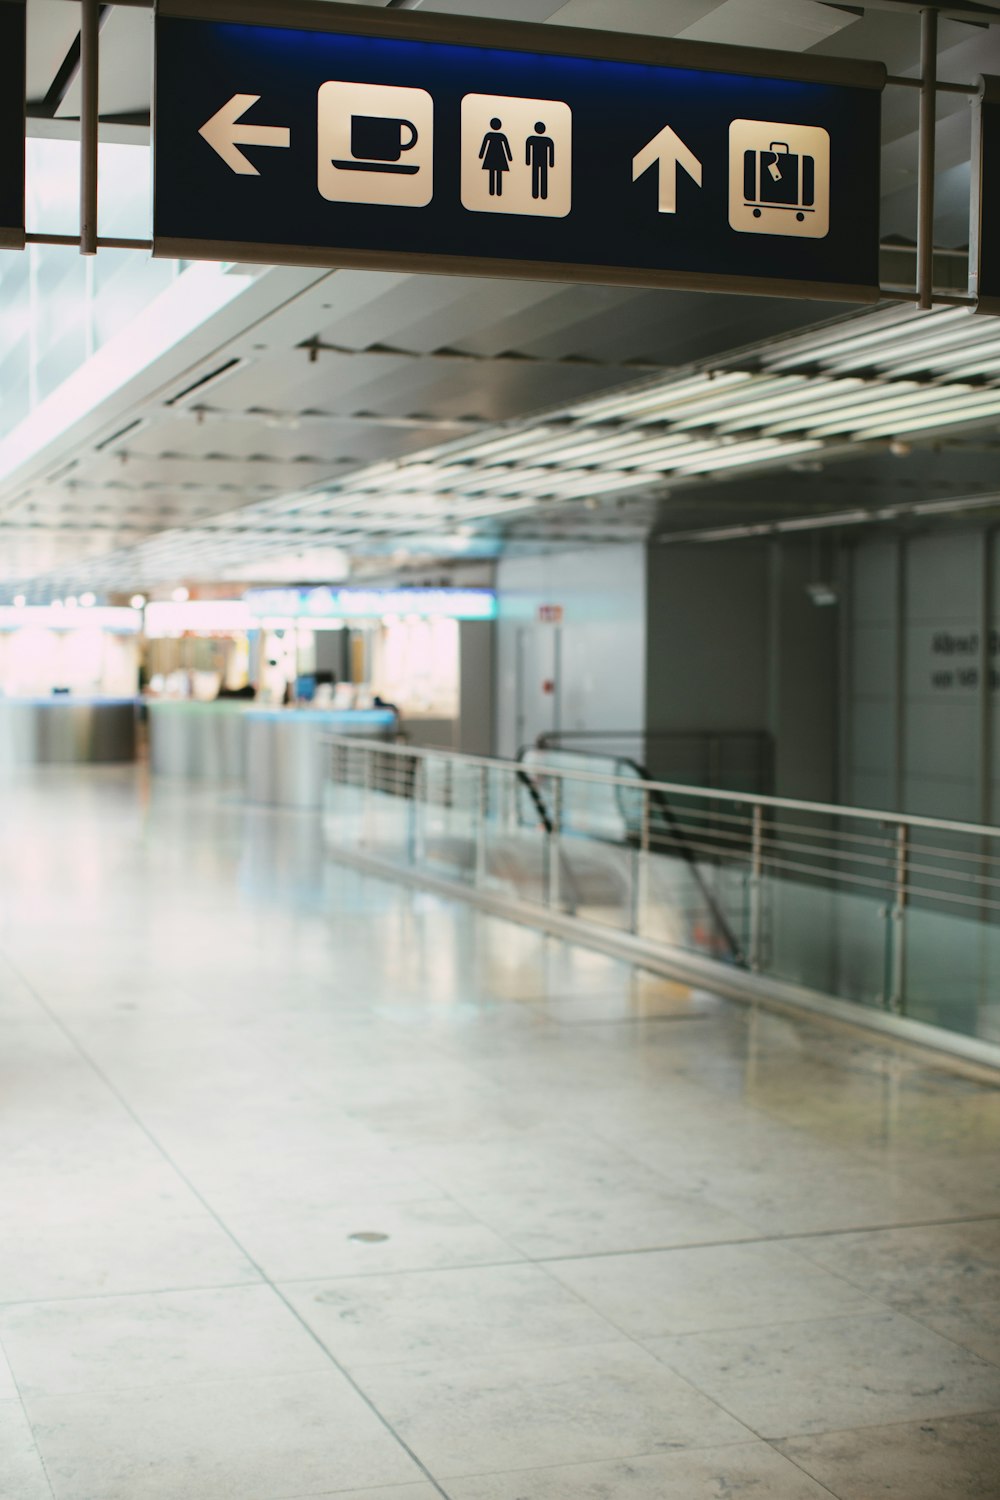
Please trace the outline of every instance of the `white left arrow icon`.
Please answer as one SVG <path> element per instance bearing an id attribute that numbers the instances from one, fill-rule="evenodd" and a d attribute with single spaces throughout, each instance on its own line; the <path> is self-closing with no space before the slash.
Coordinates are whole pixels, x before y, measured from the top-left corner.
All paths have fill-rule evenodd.
<path id="1" fill-rule="evenodd" d="M 698 186 L 702 187 L 702 163 L 667 124 L 633 159 L 633 181 L 637 181 L 652 165 L 659 164 L 658 212 L 672 214 L 676 212 L 676 190 L 678 170 L 683 168 Z"/>
<path id="2" fill-rule="evenodd" d="M 242 122 L 242 117 L 251 106 L 258 102 L 260 95 L 236 94 L 200 128 L 199 133 L 235 173 L 243 175 L 259 175 L 259 171 L 241 150 L 239 146 L 265 146 L 286 148 L 290 146 L 290 129 L 285 127 L 256 125 Z"/>

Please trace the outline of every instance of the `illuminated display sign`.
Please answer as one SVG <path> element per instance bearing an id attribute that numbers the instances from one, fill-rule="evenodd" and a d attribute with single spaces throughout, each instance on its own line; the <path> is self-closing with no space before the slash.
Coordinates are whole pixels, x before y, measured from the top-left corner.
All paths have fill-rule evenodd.
<path id="1" fill-rule="evenodd" d="M 61 631 L 82 630 L 104 630 L 119 633 L 137 634 L 142 628 L 142 612 L 126 607 L 68 608 L 64 606 L 32 606 L 0 606 L 0 630 L 44 629 Z"/>
<path id="2" fill-rule="evenodd" d="M 496 616 L 496 599 L 493 590 L 483 589 L 440 588 L 436 589 L 404 588 L 394 589 L 332 588 L 323 587 L 312 589 L 271 589 L 249 591 L 245 601 L 253 615 L 259 619 L 291 619 L 319 623 L 330 620 L 379 619 L 389 616 L 470 620 L 493 620 Z"/>
<path id="3" fill-rule="evenodd" d="M 583 30 L 289 0 L 158 0 L 154 137 L 154 255 L 190 258 L 457 273 L 876 300 L 878 279 L 881 64 Z"/>
<path id="4" fill-rule="evenodd" d="M 145 634 L 151 638 L 189 633 L 215 634 L 238 633 L 257 628 L 258 622 L 245 602 L 237 600 L 191 600 L 180 602 L 167 601 L 147 603 L 145 610 Z"/>

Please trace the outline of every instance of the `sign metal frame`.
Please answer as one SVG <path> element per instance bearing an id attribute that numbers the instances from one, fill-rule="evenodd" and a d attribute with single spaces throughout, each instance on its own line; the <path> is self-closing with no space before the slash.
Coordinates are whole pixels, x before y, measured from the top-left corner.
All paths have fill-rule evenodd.
<path id="1" fill-rule="evenodd" d="M 14 13 L 14 25 L 19 31 L 11 69 L 16 74 L 15 85 L 7 99 L 0 100 L 0 140 L 9 130 L 12 140 L 12 153 L 14 157 L 14 197 L 19 200 L 18 223 L 0 223 L 0 249 L 23 249 L 25 245 L 26 61 L 26 0 L 0 0 L 0 13 L 7 17 Z M 16 138 L 20 119 L 20 150 L 18 171 Z M 6 142 L 0 146 L 0 158 L 6 157 Z M 18 29 L 18 11 L 20 24 Z"/>
<path id="2" fill-rule="evenodd" d="M 969 271 L 968 292 L 975 301 L 975 312 L 994 315 L 1000 314 L 1000 214 L 996 205 L 997 193 L 994 186 L 992 200 L 987 185 L 989 174 L 1000 170 L 1000 77 L 986 75 L 980 77 L 978 91 L 971 101 L 972 132 L 970 182 Z M 990 250 L 997 268 L 991 280 L 984 272 L 984 255 Z"/>
<path id="3" fill-rule="evenodd" d="M 430 43 L 631 64 L 882 91 L 888 74 L 883 63 L 555 26 L 366 7 L 309 0 L 156 0 L 155 17 Z M 761 295 L 855 303 L 875 303 L 882 295 L 878 286 L 759 276 L 469 256 L 459 254 L 376 250 L 178 237 L 156 233 L 154 218 L 153 256 L 172 258 L 444 274 Z M 153 110 L 153 181 L 155 186 L 157 153 L 167 148 L 157 137 L 155 88 Z"/>

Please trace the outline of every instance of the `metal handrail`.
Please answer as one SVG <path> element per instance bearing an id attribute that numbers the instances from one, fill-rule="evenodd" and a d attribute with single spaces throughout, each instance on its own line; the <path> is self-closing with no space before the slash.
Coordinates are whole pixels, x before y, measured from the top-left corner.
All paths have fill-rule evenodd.
<path id="1" fill-rule="evenodd" d="M 643 786 L 650 789 L 651 798 L 670 833 L 676 848 L 689 870 L 734 961 L 738 963 L 746 963 L 746 957 L 735 934 L 711 888 L 699 868 L 696 850 L 683 831 L 666 794 L 652 784 L 645 767 L 631 757 L 616 754 L 606 757 L 615 763 L 628 767 L 636 774 L 631 786 Z M 526 754 L 532 753 L 532 747 L 522 747 L 517 756 L 517 763 L 523 767 Z M 624 824 L 628 829 L 628 818 L 618 797 L 618 805 Z M 564 754 L 586 754 L 567 749 Z"/>
<path id="2" fill-rule="evenodd" d="M 368 817 L 374 757 L 384 766 L 384 789 L 412 802 L 407 863 L 416 868 L 421 800 L 431 805 L 429 765 L 444 766 L 445 808 L 452 807 L 448 787 L 479 782 L 470 834 L 474 876 L 453 881 L 455 890 L 487 904 L 489 839 L 523 823 L 512 802 L 495 817 L 496 835 L 487 834 L 490 776 L 530 794 L 542 833 L 544 896 L 522 895 L 516 872 L 498 877 L 515 883 L 519 912 L 576 917 L 582 906 L 580 932 L 622 930 L 637 942 L 676 952 L 709 953 L 725 972 L 798 978 L 803 973 L 826 975 L 830 993 L 902 1016 L 910 1003 L 927 1013 L 926 956 L 941 938 L 935 922 L 974 920 L 984 941 L 971 946 L 964 926 L 948 929 L 965 956 L 974 946 L 977 966 L 962 981 L 979 1027 L 982 986 L 991 987 L 1000 949 L 1000 827 L 653 780 L 623 757 L 610 758 L 614 772 L 567 765 L 574 752 L 535 752 L 530 762 L 419 747 L 379 744 L 344 736 L 325 737 L 332 749 L 333 783 L 361 788 L 366 815 L 360 845 L 386 837 Z M 576 898 L 568 841 L 588 839 L 627 851 L 601 866 L 622 876 L 625 919 L 602 924 L 589 910 L 608 906 L 607 890 L 593 885 L 583 903 Z M 804 956 L 799 941 L 816 919 L 820 945 Z M 819 909 L 806 894 L 817 882 L 825 894 Z M 944 1026 L 960 1031 L 970 1024 L 955 1025 L 946 1006 L 940 1008 Z M 695 904 L 689 877 L 677 878 L 685 864 L 699 887 Z M 582 789 L 579 808 L 571 793 L 574 785 Z M 587 787 L 600 789 L 597 799 L 584 795 Z M 879 947 L 871 945 L 877 930 L 884 933 Z M 650 901 L 655 881 L 662 894 Z"/>
<path id="3" fill-rule="evenodd" d="M 741 803 L 751 808 L 773 808 L 807 812 L 838 818 L 850 818 L 877 823 L 965 834 L 970 836 L 1000 839 L 1000 826 L 976 824 L 884 810 L 871 809 L 712 788 L 699 788 L 689 784 L 637 779 L 633 776 L 618 776 L 542 764 L 531 768 L 538 774 L 610 785 L 626 786 L 631 789 L 658 790 L 674 795 L 716 802 Z M 469 765 L 509 772 L 515 771 L 517 763 L 508 759 L 475 755 L 455 751 L 410 745 L 402 746 L 378 742 L 378 752 L 423 758 L 448 757 Z M 324 737 L 324 744 L 357 748 L 367 743 L 357 738 L 333 735 Z"/>

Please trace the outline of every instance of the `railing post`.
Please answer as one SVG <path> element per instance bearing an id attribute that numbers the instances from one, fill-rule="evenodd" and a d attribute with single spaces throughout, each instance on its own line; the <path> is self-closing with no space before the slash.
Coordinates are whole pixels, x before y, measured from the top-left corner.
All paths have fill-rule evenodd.
<path id="1" fill-rule="evenodd" d="M 364 756 L 363 783 L 363 827 L 362 842 L 367 845 L 372 843 L 372 825 L 374 782 L 374 756 L 366 746 L 362 752 Z"/>
<path id="2" fill-rule="evenodd" d="M 414 829 L 413 837 L 414 863 L 419 865 L 425 861 L 425 853 L 424 824 L 422 816 L 422 808 L 426 797 L 427 783 L 427 761 L 422 755 L 417 761 L 413 787 Z"/>
<path id="3" fill-rule="evenodd" d="M 548 837 L 547 881 L 547 899 L 549 907 L 559 907 L 561 903 L 561 850 L 560 846 L 563 800 L 563 782 L 560 776 L 555 778 L 552 802 L 552 827 Z"/>
<path id="4" fill-rule="evenodd" d="M 900 823 L 896 827 L 894 873 L 894 901 L 890 916 L 890 979 L 887 1003 L 888 1009 L 897 1014 L 903 1014 L 905 1009 L 906 961 L 906 921 L 909 851 L 909 831 L 907 825 Z"/>
<path id="5" fill-rule="evenodd" d="M 634 932 L 638 933 L 642 930 L 643 918 L 649 899 L 651 825 L 651 801 L 648 787 L 644 785 L 642 789 L 642 802 L 635 901 L 636 907 Z"/>
<path id="6" fill-rule="evenodd" d="M 627 846 L 627 931 L 633 935 L 638 934 L 642 875 L 642 860 L 641 851 L 644 825 L 647 819 L 648 795 L 644 787 L 641 793 L 642 799 L 638 839 Z"/>
<path id="7" fill-rule="evenodd" d="M 489 769 L 485 766 L 480 768 L 477 789 L 474 829 L 475 867 L 475 884 L 477 888 L 485 884 L 487 865 L 486 829 L 487 825 L 489 789 Z"/>
<path id="8" fill-rule="evenodd" d="M 750 883 L 748 963 L 753 973 L 760 970 L 762 959 L 763 867 L 763 806 L 757 802 L 753 808 Z"/>

